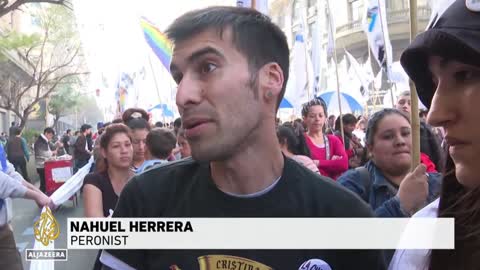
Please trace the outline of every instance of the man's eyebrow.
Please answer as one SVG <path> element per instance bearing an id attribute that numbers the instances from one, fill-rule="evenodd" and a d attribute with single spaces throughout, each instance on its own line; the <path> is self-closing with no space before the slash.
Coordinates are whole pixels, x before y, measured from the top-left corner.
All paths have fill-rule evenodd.
<path id="1" fill-rule="evenodd" d="M 195 61 L 201 57 L 208 54 L 213 54 L 225 60 L 225 56 L 218 50 L 213 47 L 209 46 L 207 46 L 192 53 L 187 59 L 187 63 L 189 64 Z M 179 72 L 179 70 L 176 65 L 172 62 L 170 66 L 170 72 L 172 75 Z"/>
<path id="2" fill-rule="evenodd" d="M 187 58 L 187 62 L 190 63 L 194 62 L 195 61 L 199 58 L 207 54 L 213 54 L 223 59 L 225 59 L 225 56 L 218 50 L 210 46 L 208 46 L 206 47 L 201 49 L 194 52 Z"/>

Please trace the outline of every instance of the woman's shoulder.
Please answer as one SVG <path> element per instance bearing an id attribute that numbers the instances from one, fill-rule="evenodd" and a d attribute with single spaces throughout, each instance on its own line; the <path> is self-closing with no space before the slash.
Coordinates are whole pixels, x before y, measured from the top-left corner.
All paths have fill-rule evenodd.
<path id="1" fill-rule="evenodd" d="M 101 189 L 101 188 L 107 179 L 108 182 L 108 175 L 104 173 L 90 173 L 86 175 L 84 179 L 84 184 L 91 184 Z"/>
<path id="2" fill-rule="evenodd" d="M 328 134 L 327 137 L 331 145 L 332 144 L 342 144 L 341 140 L 337 135 L 333 134 Z"/>

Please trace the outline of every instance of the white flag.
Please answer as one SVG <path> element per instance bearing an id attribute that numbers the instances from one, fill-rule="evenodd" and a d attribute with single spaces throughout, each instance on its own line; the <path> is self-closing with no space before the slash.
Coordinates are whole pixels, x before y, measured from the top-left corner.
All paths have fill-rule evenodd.
<path id="1" fill-rule="evenodd" d="M 360 91 L 363 98 L 368 99 L 368 91 L 370 83 L 373 81 L 373 78 L 369 77 L 364 70 L 353 56 L 346 50 L 345 51 L 347 57 L 347 61 L 349 62 L 351 70 L 353 71 L 353 75 L 357 78 L 360 83 L 360 87 L 359 91 Z"/>
<path id="2" fill-rule="evenodd" d="M 317 94 L 319 93 L 321 87 L 322 73 L 322 68 L 324 61 L 322 46 L 324 33 L 323 29 L 322 20 L 322 16 L 320 15 L 320 11 L 325 9 L 324 4 L 323 6 L 324 1 L 317 1 L 317 13 L 316 17 L 315 28 L 312 34 L 312 60 L 314 75 L 314 93 Z"/>
<path id="3" fill-rule="evenodd" d="M 329 0 L 327 0 L 326 3 L 327 7 L 328 19 L 328 34 L 327 53 L 327 58 L 329 59 L 334 56 L 333 55 L 335 51 L 335 29 L 336 29 L 333 21 L 332 14 L 330 9 Z"/>
<path id="4" fill-rule="evenodd" d="M 387 72 L 387 76 L 389 76 L 390 68 L 392 64 L 392 46 L 390 41 L 386 16 L 385 0 L 367 0 L 367 4 L 366 9 L 363 26 L 365 32 L 367 36 L 368 42 L 373 54 L 379 65 L 381 67 Z"/>
<path id="5" fill-rule="evenodd" d="M 291 61 L 290 65 L 289 78 L 286 89 L 285 97 L 292 105 L 297 112 L 300 111 L 302 104 L 308 101 L 308 99 L 313 97 L 312 93 L 313 85 L 313 67 L 311 61 L 308 56 L 304 39 L 303 34 L 297 34 L 294 43 L 291 54 Z"/>

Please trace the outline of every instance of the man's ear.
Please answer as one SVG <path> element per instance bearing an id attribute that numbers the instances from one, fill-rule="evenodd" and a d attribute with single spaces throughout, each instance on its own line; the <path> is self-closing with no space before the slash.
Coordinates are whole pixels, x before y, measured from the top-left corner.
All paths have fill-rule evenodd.
<path id="1" fill-rule="evenodd" d="M 277 63 L 272 62 L 264 65 L 259 71 L 258 85 L 259 87 L 259 94 L 265 101 L 269 102 L 277 102 L 283 86 L 284 81 L 284 77 L 283 72 L 281 68 Z"/>

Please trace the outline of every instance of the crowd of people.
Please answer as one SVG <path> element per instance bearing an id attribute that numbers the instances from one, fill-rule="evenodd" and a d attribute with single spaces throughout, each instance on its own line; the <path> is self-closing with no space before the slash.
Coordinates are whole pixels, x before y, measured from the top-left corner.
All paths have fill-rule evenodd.
<path id="1" fill-rule="evenodd" d="M 480 100 L 480 47 L 479 42 L 480 8 L 467 1 L 457 0 L 422 34 L 418 36 L 402 55 L 401 63 L 416 85 L 420 99 L 430 110 L 420 112 L 420 164 L 412 168 L 412 134 L 410 92 L 401 93 L 394 107 L 380 110 L 370 115 L 345 114 L 338 118 L 329 114 L 327 104 L 319 97 L 304 103 L 299 120 L 282 123 L 275 117 L 285 91 L 289 68 L 289 50 L 285 34 L 265 16 L 255 10 L 235 7 L 211 7 L 190 12 L 176 19 L 166 32 L 175 45 L 170 71 L 178 86 L 176 101 L 182 118 L 166 126 L 162 123 L 152 124 L 148 114 L 141 108 L 129 108 L 120 118 L 97 127 L 98 132 L 92 135 L 92 127 L 84 124 L 73 142 L 69 130 L 61 141 L 66 153 L 73 153 L 76 170 L 84 166 L 93 154 L 95 164 L 83 182 L 85 217 L 377 217 L 388 218 L 411 217 L 455 217 L 455 250 L 118 250 L 101 250 L 96 258 L 95 269 L 199 269 L 198 260 L 212 254 L 222 254 L 277 269 L 299 269 L 308 262 L 319 261 L 333 269 L 477 269 L 480 264 L 480 184 L 476 167 L 480 146 L 477 138 L 480 134 L 476 119 L 480 112 L 475 102 Z M 28 179 L 12 170 L 13 165 L 23 174 L 24 161 L 30 159 L 19 131 L 14 131 L 5 148 L 9 161 L 0 176 Z M 28 197 L 43 205 L 48 203 L 43 184 L 37 189 L 27 182 L 16 181 L 17 185 L 5 192 L 0 181 L 0 197 Z M 37 170 L 41 175 L 46 158 L 59 153 L 49 143 L 56 132 L 48 127 L 34 145 Z M 11 237 L 1 229 L 0 237 Z"/>

